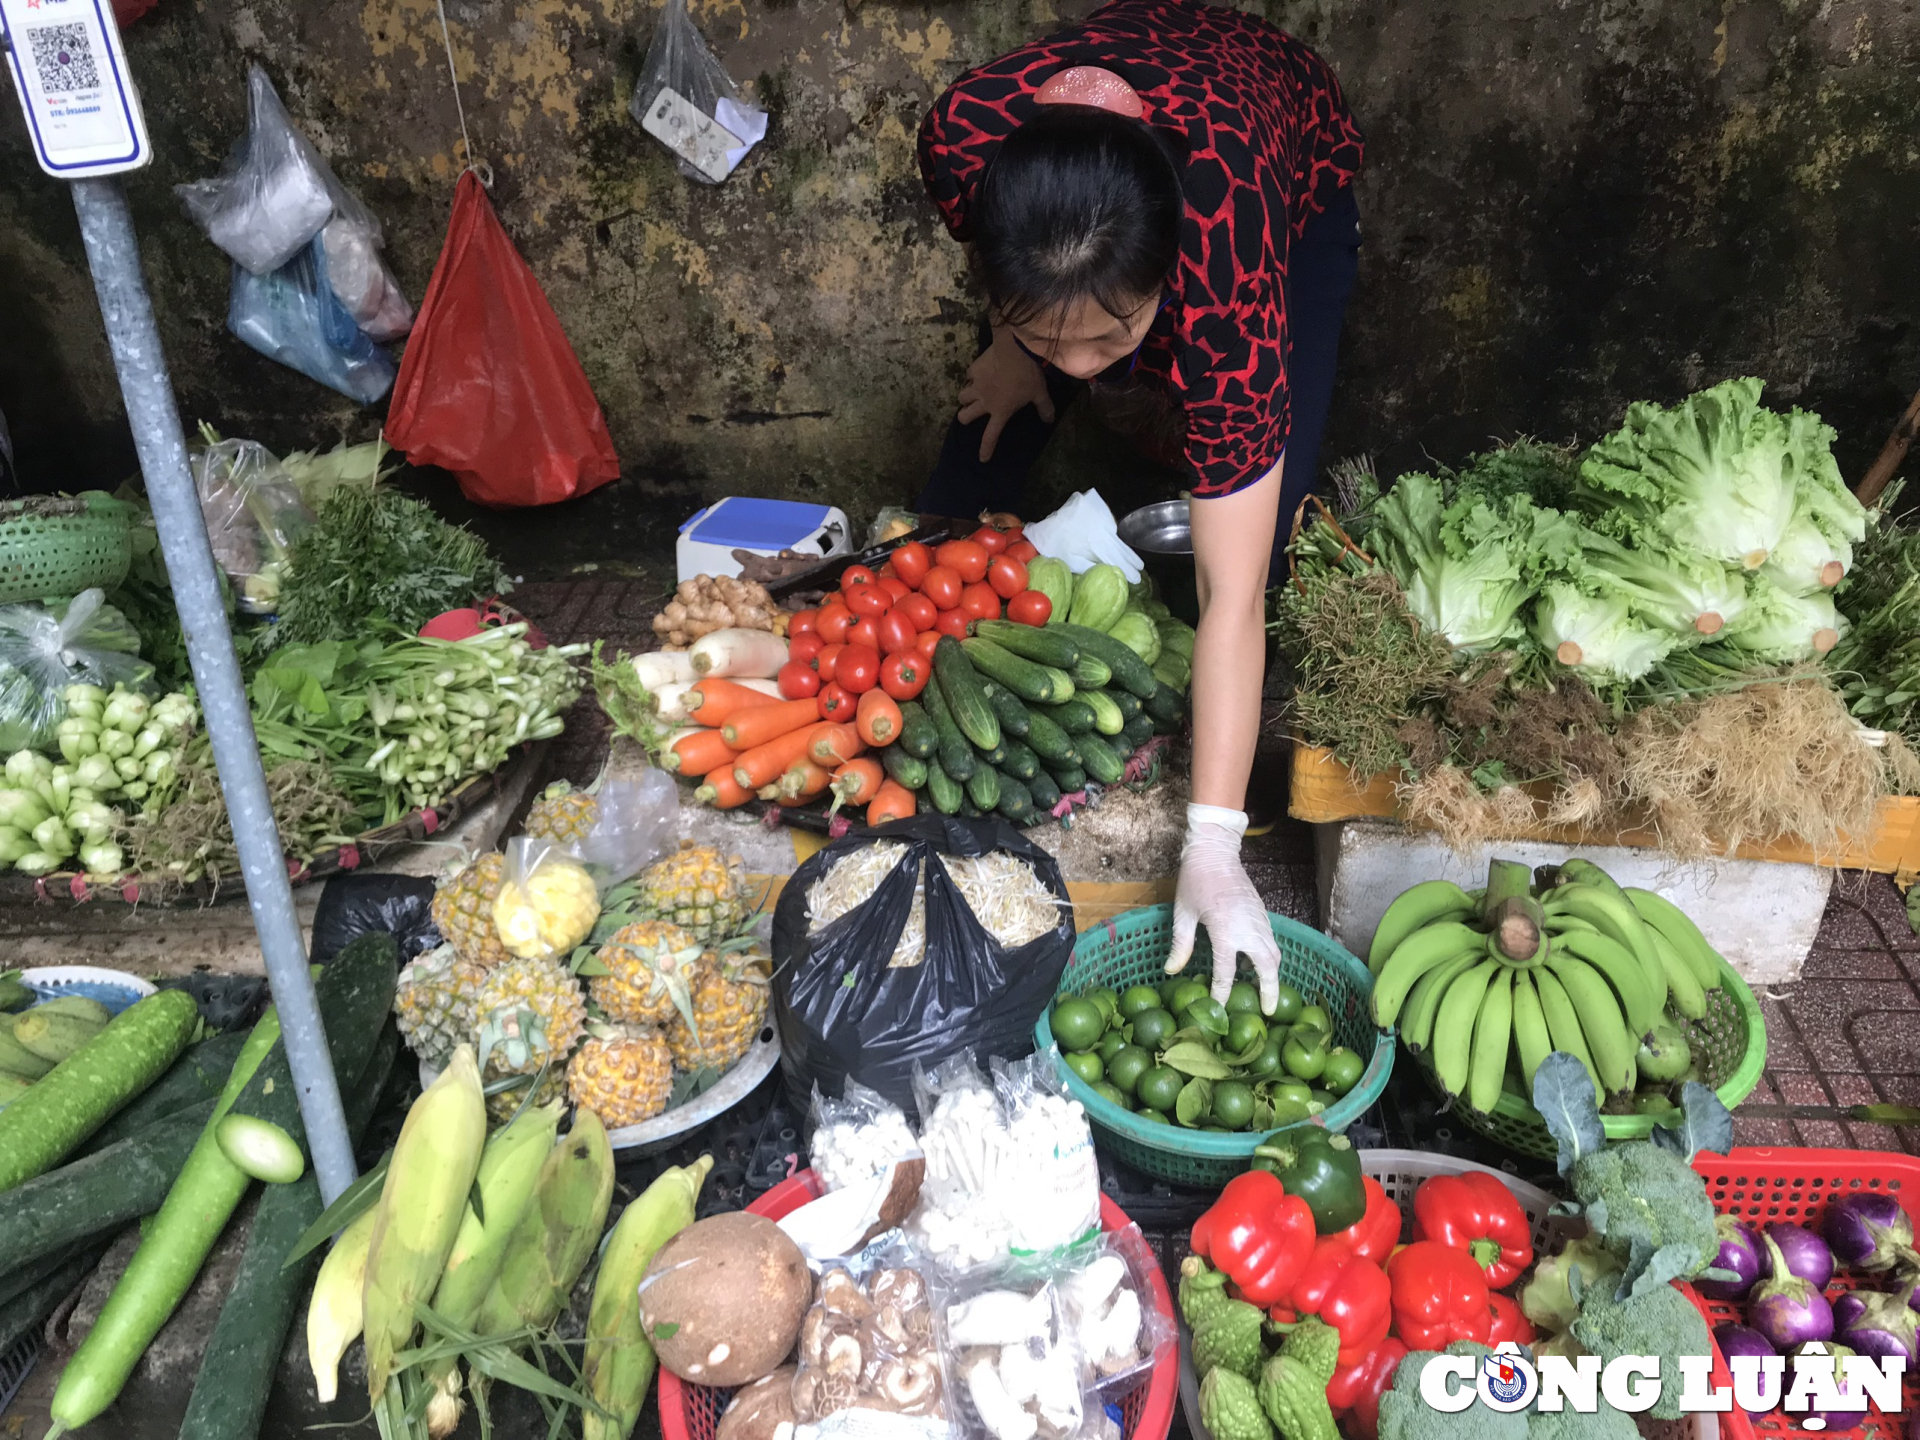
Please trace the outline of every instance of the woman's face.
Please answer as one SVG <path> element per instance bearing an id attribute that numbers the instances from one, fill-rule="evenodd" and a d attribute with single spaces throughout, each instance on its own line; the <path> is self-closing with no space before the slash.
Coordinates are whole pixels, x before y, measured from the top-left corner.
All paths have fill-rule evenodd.
<path id="1" fill-rule="evenodd" d="M 1144 299 L 1126 315 L 1115 317 L 1091 297 L 1085 297 L 1062 309 L 1044 313 L 1010 329 L 1015 339 L 1034 357 L 1077 379 L 1090 379 L 1134 354 L 1143 342 L 1158 310 L 1158 296 Z"/>

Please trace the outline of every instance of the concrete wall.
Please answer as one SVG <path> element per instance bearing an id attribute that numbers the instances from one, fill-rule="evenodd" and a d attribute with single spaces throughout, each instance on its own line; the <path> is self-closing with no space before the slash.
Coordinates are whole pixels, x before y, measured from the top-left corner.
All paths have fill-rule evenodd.
<path id="1" fill-rule="evenodd" d="M 1371 145 L 1361 196 L 1368 239 L 1328 454 L 1374 451 L 1386 465 L 1454 456 L 1494 434 L 1592 435 L 1628 402 L 1748 370 L 1840 425 L 1849 473 L 1858 473 L 1920 377 L 1915 239 L 1920 217 L 1920 18 L 1910 0 L 1259 0 L 1255 7 L 1320 46 L 1342 73 Z M 912 135 L 926 103 L 959 70 L 1091 7 L 1083 1 L 694 0 L 694 11 L 729 69 L 775 117 L 767 141 L 723 188 L 690 185 L 625 112 L 654 11 L 614 0 L 446 0 L 475 149 L 493 163 L 499 214 L 544 282 L 606 409 L 628 478 L 592 508 L 599 523 L 542 526 L 560 551 L 607 559 L 679 517 L 696 496 L 745 491 L 830 498 L 855 509 L 908 496 L 924 474 L 971 346 L 976 306 L 916 178 Z M 173 183 L 211 172 L 244 126 L 244 59 L 264 60 L 299 123 L 386 224 L 393 268 L 418 298 L 437 255 L 459 166 L 459 136 L 432 0 L 163 0 L 127 37 L 161 160 L 130 183 L 157 305 L 187 415 L 287 448 L 369 433 L 378 420 L 247 351 L 224 332 L 227 268 L 170 196 Z M 111 373 L 66 197 L 34 168 L 10 101 L 0 124 L 0 395 L 35 488 L 113 481 L 131 465 Z M 1096 478 L 1136 492 L 1154 484 L 1116 448 L 1076 425 L 1049 465 L 1045 491 Z"/>

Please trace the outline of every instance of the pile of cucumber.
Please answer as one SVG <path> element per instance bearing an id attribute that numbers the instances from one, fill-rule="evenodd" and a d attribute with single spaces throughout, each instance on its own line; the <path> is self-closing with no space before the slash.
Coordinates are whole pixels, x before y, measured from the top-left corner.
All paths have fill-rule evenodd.
<path id="1" fill-rule="evenodd" d="M 1125 644 L 1100 631 L 1064 622 L 1041 627 L 985 619 L 965 641 L 943 636 L 933 654 L 933 676 L 917 702 L 903 702 L 901 738 L 881 754 L 890 776 L 944 814 L 999 815 L 1019 826 L 1044 818 L 1066 794 L 1082 790 L 1090 780 L 1109 785 L 1121 781 L 1128 757 L 1156 734 L 1172 734 L 1184 719 L 1185 700 Z"/>

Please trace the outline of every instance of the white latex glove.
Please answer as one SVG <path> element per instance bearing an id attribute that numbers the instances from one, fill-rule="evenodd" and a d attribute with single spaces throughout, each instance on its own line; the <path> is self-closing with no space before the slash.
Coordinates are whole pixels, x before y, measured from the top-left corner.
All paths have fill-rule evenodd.
<path id="1" fill-rule="evenodd" d="M 1205 924 L 1213 950 L 1212 997 L 1224 1004 L 1234 981 L 1238 956 L 1245 955 L 1256 969 L 1262 1014 L 1272 1014 L 1277 1005 L 1279 952 L 1266 907 L 1241 865 L 1240 846 L 1248 822 L 1244 812 L 1190 803 L 1175 902 L 1173 940 L 1165 971 L 1178 975 L 1191 960 L 1197 926 Z"/>

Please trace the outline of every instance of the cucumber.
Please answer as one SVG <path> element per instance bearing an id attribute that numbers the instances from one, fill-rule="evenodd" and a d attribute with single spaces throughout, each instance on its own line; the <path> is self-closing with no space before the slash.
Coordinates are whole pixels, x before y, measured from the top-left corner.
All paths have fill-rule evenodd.
<path id="1" fill-rule="evenodd" d="M 1094 729 L 1096 718 L 1094 710 L 1088 702 L 1084 692 L 1079 692 L 1071 699 L 1060 704 L 1048 707 L 1045 712 L 1067 733 L 1082 733 Z"/>
<path id="2" fill-rule="evenodd" d="M 984 813 L 994 810 L 999 801 L 1001 787 L 999 773 L 990 766 L 982 765 L 977 767 L 973 775 L 966 783 L 965 787 L 968 799 Z"/>
<path id="3" fill-rule="evenodd" d="M 183 1110 L 209 1103 L 217 1098 L 236 1062 L 246 1038 L 245 1030 L 234 1030 L 194 1045 L 157 1081 L 98 1130 L 76 1154 L 83 1157 L 143 1133 L 149 1125 Z"/>
<path id="4" fill-rule="evenodd" d="M 902 728 L 894 747 L 919 760 L 927 760 L 937 753 L 940 738 L 938 728 L 926 711 L 917 701 L 905 701 L 900 704 Z"/>
<path id="5" fill-rule="evenodd" d="M 1018 826 L 1023 826 L 1032 822 L 1036 816 L 1030 792 L 1020 778 L 1002 772 L 999 777 L 999 794 L 996 811 L 1010 822 Z"/>
<path id="6" fill-rule="evenodd" d="M 1017 656 L 1044 666 L 1071 671 L 1080 659 L 1080 647 L 1056 627 L 1035 627 L 1002 620 L 982 620 L 975 625 L 976 635 L 1001 647 Z"/>
<path id="7" fill-rule="evenodd" d="M 939 813 L 951 815 L 959 812 L 963 799 L 963 792 L 959 783 L 950 777 L 937 759 L 927 761 L 927 779 L 926 792 L 934 807 Z"/>
<path id="8" fill-rule="evenodd" d="M 14 1038 L 20 1045 L 35 1055 L 56 1065 L 71 1056 L 106 1028 L 106 1023 L 64 1012 L 50 1012 L 44 1007 L 37 1008 L 17 1017 L 13 1028 Z"/>
<path id="9" fill-rule="evenodd" d="M 1075 745 L 1068 733 L 1046 715 L 1036 712 L 1031 715 L 1031 726 L 1025 742 L 1049 765 L 1071 763 L 1076 759 Z"/>
<path id="10" fill-rule="evenodd" d="M 17 978 L 17 971 L 0 975 L 0 1013 L 24 1010 L 35 1002 L 35 994 Z"/>
<path id="11" fill-rule="evenodd" d="M 888 776 L 910 791 L 917 791 L 926 787 L 928 776 L 928 763 L 922 759 L 905 753 L 897 743 L 882 749 L 881 754 L 882 764 Z"/>
<path id="12" fill-rule="evenodd" d="M 1111 683 L 1112 671 L 1107 664 L 1096 657 L 1083 653 L 1070 672 L 1077 688 L 1102 688 Z"/>
<path id="13" fill-rule="evenodd" d="M 28 1012 L 44 1015 L 64 1015 L 90 1022 L 99 1028 L 104 1028 L 113 1019 L 113 1012 L 100 1002 L 87 996 L 75 995 L 61 995 L 45 1000 Z"/>
<path id="14" fill-rule="evenodd" d="M 963 803 L 960 813 L 963 817 L 970 819 L 977 819 L 983 817 L 984 812 L 968 798 Z"/>
<path id="15" fill-rule="evenodd" d="M 963 783 L 973 772 L 975 765 L 972 749 L 958 728 L 947 706 L 939 685 L 936 681 L 928 684 L 922 692 L 926 711 L 937 728 L 939 740 L 937 751 L 938 761 L 949 777 L 957 783 Z"/>
<path id="16" fill-rule="evenodd" d="M 43 1059 L 20 1044 L 14 1037 L 14 1025 L 19 1017 L 0 1013 L 0 1072 L 31 1080 L 46 1075 L 53 1067 L 53 1062 Z"/>
<path id="17" fill-rule="evenodd" d="M 1106 691 L 1092 691 L 1083 693 L 1083 697 L 1095 713 L 1095 733 L 1108 736 L 1117 735 L 1124 726 L 1126 718 L 1113 698 Z"/>
<path id="18" fill-rule="evenodd" d="M 958 641 L 950 636 L 942 636 L 934 651 L 935 680 L 954 724 L 967 739 L 980 748 L 990 750 L 999 743 L 1000 734 L 998 722 L 981 689 L 981 678 Z"/>
<path id="19" fill-rule="evenodd" d="M 1007 753 L 1004 742 L 987 749 L 976 748 L 976 758 L 987 766 L 998 766 L 1005 761 Z"/>
<path id="20" fill-rule="evenodd" d="M 1079 624 L 1067 623 L 1062 628 L 1082 649 L 1107 665 L 1112 672 L 1112 677 L 1121 687 L 1144 699 L 1151 694 L 1157 682 L 1151 670 L 1138 655 L 1123 643 L 1102 632 Z"/>
<path id="21" fill-rule="evenodd" d="M 1124 721 L 1130 721 L 1142 713 L 1143 703 L 1140 698 L 1124 690 L 1105 692 L 1119 710 Z"/>
<path id="22" fill-rule="evenodd" d="M 161 991 L 134 1004 L 73 1055 L 50 1070 L 27 1093 L 0 1112 L 0 1193 L 48 1170 L 75 1149 L 119 1109 L 159 1077 L 185 1049 L 199 1020 L 196 1004 L 184 991 Z"/>
<path id="23" fill-rule="evenodd" d="M 1155 732 L 1153 719 L 1143 713 L 1129 720 L 1121 733 L 1120 739 L 1129 753 L 1137 750 L 1151 739 Z"/>
<path id="24" fill-rule="evenodd" d="M 987 681 L 983 687 L 1000 723 L 1003 737 L 1024 738 L 1028 733 L 1030 718 L 1026 706 L 1008 690 L 992 681 Z"/>
<path id="25" fill-rule="evenodd" d="M 1028 745 L 1016 740 L 1003 741 L 1006 757 L 999 767 L 1004 775 L 1009 774 L 1025 782 L 1030 782 L 1040 771 L 1040 761 L 1038 756 Z"/>
<path id="26" fill-rule="evenodd" d="M 1061 791 L 1053 779 L 1043 770 L 1026 782 L 1031 800 L 1038 811 L 1050 812 L 1060 801 Z"/>
<path id="27" fill-rule="evenodd" d="M 34 1283 L 9 1300 L 0 1313 L 0 1353 L 7 1353 L 25 1336 L 36 1331 L 90 1274 L 106 1252 L 106 1245 L 101 1243 L 66 1258 Z"/>
<path id="28" fill-rule="evenodd" d="M 963 653 L 977 671 L 1003 686 L 1021 699 L 1036 703 L 1052 703 L 1071 698 L 1073 681 L 1064 672 L 1023 658 L 989 640 L 972 638 L 961 642 Z M 1059 687 L 1063 681 L 1066 687 L 1063 692 Z"/>
<path id="29" fill-rule="evenodd" d="M 1146 713 L 1157 721 L 1176 724 L 1184 718 L 1186 706 L 1179 691 L 1162 683 L 1143 702 Z"/>
<path id="30" fill-rule="evenodd" d="M 1046 770 L 1064 795 L 1083 790 L 1087 782 L 1087 774 L 1077 761 L 1066 765 L 1049 764 Z"/>
<path id="31" fill-rule="evenodd" d="M 1084 766 L 1089 776 L 1103 784 L 1117 784 L 1125 773 L 1125 759 L 1099 735 L 1087 735 L 1080 738 L 1077 746 Z"/>

